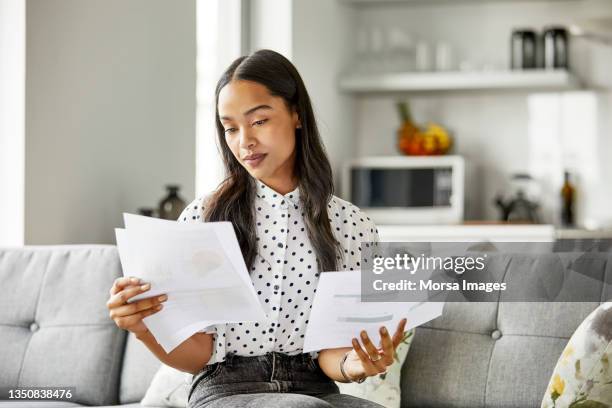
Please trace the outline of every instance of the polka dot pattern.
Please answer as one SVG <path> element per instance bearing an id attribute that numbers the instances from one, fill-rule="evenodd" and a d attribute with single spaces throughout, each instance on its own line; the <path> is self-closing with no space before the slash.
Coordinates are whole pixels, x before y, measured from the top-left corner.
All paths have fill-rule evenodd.
<path id="1" fill-rule="evenodd" d="M 311 308 L 320 274 L 317 264 L 315 251 L 307 235 L 304 222 L 299 187 L 283 196 L 257 179 L 255 205 L 258 253 L 250 273 L 254 288 L 268 317 L 266 321 L 211 325 L 199 331 L 215 334 L 215 348 L 208 364 L 224 361 L 226 353 L 248 356 L 259 355 L 272 351 L 293 355 L 301 353 Z M 378 242 L 378 231 L 372 220 L 356 206 L 333 195 L 327 206 L 332 230 L 336 239 L 340 242 L 343 254 L 338 260 L 338 270 L 360 270 L 362 241 Z M 195 200 L 185 208 L 178 220 L 182 222 L 203 222 L 203 211 L 208 195 Z M 318 352 L 312 352 L 313 359 L 317 357 Z"/>

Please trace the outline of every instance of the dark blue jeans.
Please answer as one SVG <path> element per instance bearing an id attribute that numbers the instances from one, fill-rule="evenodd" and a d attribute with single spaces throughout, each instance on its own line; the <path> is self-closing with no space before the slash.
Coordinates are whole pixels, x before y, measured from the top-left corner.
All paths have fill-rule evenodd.
<path id="1" fill-rule="evenodd" d="M 337 385 L 321 369 L 316 358 L 314 361 L 308 353 L 291 356 L 276 352 L 270 352 L 264 355 L 247 357 L 227 353 L 225 362 L 208 365 L 193 377 L 189 393 L 187 408 L 247 407 L 256 408 L 278 407 L 323 408 L 340 407 L 363 408 L 380 408 L 381 405 L 359 398 L 339 393 Z"/>

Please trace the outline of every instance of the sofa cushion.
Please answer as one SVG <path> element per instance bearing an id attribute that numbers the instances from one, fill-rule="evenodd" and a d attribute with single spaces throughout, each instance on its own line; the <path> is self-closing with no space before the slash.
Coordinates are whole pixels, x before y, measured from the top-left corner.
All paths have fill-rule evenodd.
<path id="1" fill-rule="evenodd" d="M 151 351 L 139 340 L 131 333 L 128 336 L 124 357 L 121 378 L 119 400 L 121 404 L 133 403 L 142 400 L 155 374 L 162 364 Z"/>
<path id="2" fill-rule="evenodd" d="M 492 261 L 504 266 L 504 282 L 520 281 L 525 285 L 537 285 L 547 282 L 540 279 L 543 273 L 554 273 L 550 265 L 563 269 L 570 266 L 581 274 L 574 274 L 567 286 L 579 291 L 589 302 L 497 302 L 469 303 L 447 302 L 441 316 L 418 329 L 402 370 L 402 407 L 464 407 L 539 407 L 553 369 L 568 340 L 587 315 L 610 297 L 612 277 L 612 254 L 594 253 L 577 258 L 573 253 L 563 253 L 556 258 L 545 259 L 523 254 L 490 254 Z M 563 296 L 568 288 L 556 287 L 557 292 Z"/>
<path id="3" fill-rule="evenodd" d="M 74 245 L 70 246 L 39 246 L 0 249 L 0 285 L 4 290 L 0 300 L 0 388 L 31 387 L 75 387 L 73 402 L 91 405 L 115 404 L 118 400 L 119 377 L 126 332 L 117 328 L 109 317 L 106 304 L 113 281 L 122 274 L 116 247 L 104 245 Z"/>

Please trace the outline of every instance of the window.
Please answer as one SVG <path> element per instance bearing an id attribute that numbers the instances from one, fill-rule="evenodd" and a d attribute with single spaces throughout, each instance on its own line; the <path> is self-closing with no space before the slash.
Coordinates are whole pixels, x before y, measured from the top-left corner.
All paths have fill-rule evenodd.
<path id="1" fill-rule="evenodd" d="M 215 103 L 214 96 L 216 83 L 225 68 L 234 60 L 240 56 L 247 53 L 248 47 L 248 0 L 198 0 L 197 5 L 197 57 L 196 150 L 196 196 L 200 196 L 215 189 L 223 178 L 223 168 L 221 159 L 219 154 L 215 124 Z"/>

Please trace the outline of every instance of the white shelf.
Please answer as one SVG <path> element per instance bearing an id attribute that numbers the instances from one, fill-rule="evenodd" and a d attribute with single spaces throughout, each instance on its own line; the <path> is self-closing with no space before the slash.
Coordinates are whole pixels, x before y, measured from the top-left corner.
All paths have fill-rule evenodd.
<path id="1" fill-rule="evenodd" d="M 393 92 L 397 91 L 408 92 L 450 91 L 473 90 L 564 90 L 575 89 L 579 87 L 579 82 L 573 74 L 565 70 L 529 70 L 525 71 L 442 72 L 367 74 L 353 74 L 340 77 L 339 86 L 341 90 L 352 93 Z"/>
<path id="2" fill-rule="evenodd" d="M 459 4 L 467 4 L 472 3 L 481 4 L 496 3 L 537 2 L 547 1 L 552 2 L 573 1 L 571 0 L 339 0 L 340 2 L 348 5 L 365 6 L 388 5 L 404 5 L 408 6 L 417 5 L 425 5 L 450 4 L 454 5 Z"/>

